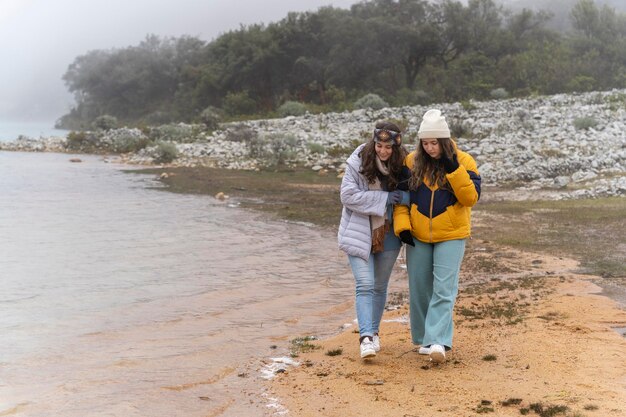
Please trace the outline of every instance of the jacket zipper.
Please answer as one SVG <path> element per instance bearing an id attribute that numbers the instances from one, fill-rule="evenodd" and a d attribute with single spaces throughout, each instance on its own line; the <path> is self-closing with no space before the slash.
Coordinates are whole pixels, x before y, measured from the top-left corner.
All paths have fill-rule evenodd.
<path id="1" fill-rule="evenodd" d="M 435 191 L 431 190 L 430 213 L 429 218 L 429 234 L 430 238 L 429 242 L 432 243 L 433 241 L 433 214 L 434 196 L 434 192 Z"/>

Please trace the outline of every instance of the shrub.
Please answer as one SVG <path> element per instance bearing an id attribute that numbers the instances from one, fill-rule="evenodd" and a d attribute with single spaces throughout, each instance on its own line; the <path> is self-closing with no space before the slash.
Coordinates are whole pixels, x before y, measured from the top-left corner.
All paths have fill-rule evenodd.
<path id="1" fill-rule="evenodd" d="M 66 143 L 67 148 L 72 149 L 78 149 L 82 148 L 83 144 L 85 143 L 86 137 L 86 133 L 82 131 L 78 132 L 72 131 L 67 134 Z"/>
<path id="2" fill-rule="evenodd" d="M 158 142 L 153 152 L 154 158 L 155 163 L 170 163 L 178 157 L 178 152 L 175 144 L 170 142 Z"/>
<path id="3" fill-rule="evenodd" d="M 295 101 L 286 101 L 277 109 L 278 113 L 281 117 L 292 116 L 300 116 L 306 113 L 307 109 L 306 105 L 303 103 Z"/>
<path id="4" fill-rule="evenodd" d="M 153 141 L 167 141 L 179 143 L 192 142 L 194 141 L 194 137 L 193 126 L 181 123 L 179 124 L 169 124 L 157 126 L 150 129 L 150 136 Z"/>
<path id="5" fill-rule="evenodd" d="M 457 119 L 452 119 L 449 124 L 450 131 L 452 137 L 457 138 L 472 138 L 473 134 L 471 127 L 466 123 L 461 120 Z"/>
<path id="6" fill-rule="evenodd" d="M 172 121 L 171 115 L 163 111 L 159 111 L 157 110 L 145 116 L 143 121 L 149 125 L 157 125 L 169 123 Z"/>
<path id="7" fill-rule="evenodd" d="M 118 124 L 118 121 L 116 117 L 109 115 L 101 115 L 94 120 L 92 124 L 93 128 L 107 131 L 116 128 Z"/>
<path id="8" fill-rule="evenodd" d="M 207 129 L 212 130 L 216 130 L 219 126 L 220 121 L 221 123 L 222 117 L 220 111 L 216 108 L 212 106 L 208 106 L 210 107 L 205 108 L 200 115 L 201 122 L 205 125 Z"/>
<path id="9" fill-rule="evenodd" d="M 598 121 L 594 118 L 589 116 L 585 116 L 587 117 L 576 118 L 573 123 L 576 130 L 587 130 L 590 128 L 594 128 L 598 125 Z"/>
<path id="10" fill-rule="evenodd" d="M 514 113 L 515 115 L 519 120 L 519 121 L 523 122 L 530 118 L 530 113 L 527 111 L 523 109 L 516 109 Z"/>
<path id="11" fill-rule="evenodd" d="M 148 146 L 151 142 L 149 138 L 144 135 L 139 129 L 134 129 L 122 128 L 122 129 L 109 130 L 103 139 L 103 142 L 109 144 L 110 148 L 115 152 L 121 153 L 136 152 Z"/>
<path id="12" fill-rule="evenodd" d="M 330 85 L 326 90 L 325 95 L 327 103 L 333 108 L 340 108 L 345 107 L 344 105 L 346 101 L 346 95 L 345 91 L 340 88 L 333 85 Z"/>
<path id="13" fill-rule="evenodd" d="M 265 139 L 257 135 L 253 135 L 255 136 L 250 137 L 246 142 L 247 147 L 249 156 L 253 158 L 262 158 L 266 156 L 267 152 L 265 149 L 266 145 Z"/>
<path id="14" fill-rule="evenodd" d="M 493 99 L 500 100 L 505 99 L 509 97 L 509 94 L 506 89 L 502 88 L 498 88 L 490 91 L 490 95 Z"/>
<path id="15" fill-rule="evenodd" d="M 256 111 L 256 102 L 251 98 L 249 97 L 248 92 L 244 91 L 236 93 L 231 92 L 227 94 L 223 101 L 223 108 L 228 115 L 235 116 L 235 115 L 252 114 Z"/>
<path id="16" fill-rule="evenodd" d="M 256 140 L 258 137 L 258 132 L 244 124 L 237 124 L 226 130 L 225 140 L 235 142 L 250 142 Z"/>
<path id="17" fill-rule="evenodd" d="M 463 100 L 465 101 L 461 101 L 460 103 L 464 110 L 468 111 L 474 110 L 477 108 L 472 102 L 468 100 Z"/>
<path id="18" fill-rule="evenodd" d="M 329 156 L 334 158 L 343 157 L 351 154 L 352 151 L 354 151 L 354 147 L 349 147 L 351 146 L 344 147 L 339 145 L 335 145 L 331 147 L 326 151 L 328 155 Z"/>
<path id="19" fill-rule="evenodd" d="M 406 133 L 407 130 L 409 126 L 410 122 L 408 119 L 404 118 L 400 119 L 396 118 L 389 118 L 391 119 L 387 119 L 387 121 L 391 122 L 399 127 L 402 133 Z"/>
<path id="20" fill-rule="evenodd" d="M 571 91 L 580 92 L 592 91 L 595 87 L 597 81 L 592 77 L 582 75 L 578 75 L 572 79 L 568 82 L 566 88 Z"/>
<path id="21" fill-rule="evenodd" d="M 401 106 L 406 105 L 424 105 L 429 103 L 430 99 L 428 93 L 422 90 L 413 90 L 406 88 L 398 90 L 394 97 L 394 104 Z"/>
<path id="22" fill-rule="evenodd" d="M 431 100 L 430 96 L 426 91 L 422 90 L 417 90 L 415 93 L 416 100 L 417 104 L 423 105 L 428 104 L 432 101 Z"/>
<path id="23" fill-rule="evenodd" d="M 293 135 L 289 134 L 281 134 L 270 137 L 264 136 L 255 135 L 246 142 L 248 149 L 249 156 L 254 158 L 263 159 L 269 166 L 282 165 L 288 160 L 295 159 L 296 155 L 297 138 Z"/>
<path id="24" fill-rule="evenodd" d="M 325 148 L 322 144 L 316 143 L 307 143 L 307 146 L 311 152 L 311 153 L 318 154 L 322 154 L 325 152 Z"/>
<path id="25" fill-rule="evenodd" d="M 283 165 L 287 160 L 295 158 L 296 152 L 297 138 L 291 134 L 286 134 L 284 135 L 277 135 L 271 138 L 269 142 L 271 151 L 268 162 L 272 165 Z"/>
<path id="26" fill-rule="evenodd" d="M 378 110 L 389 106 L 387 102 L 383 100 L 380 96 L 376 94 L 371 93 L 363 96 L 354 103 L 354 107 L 358 109 L 371 108 L 369 109 Z"/>

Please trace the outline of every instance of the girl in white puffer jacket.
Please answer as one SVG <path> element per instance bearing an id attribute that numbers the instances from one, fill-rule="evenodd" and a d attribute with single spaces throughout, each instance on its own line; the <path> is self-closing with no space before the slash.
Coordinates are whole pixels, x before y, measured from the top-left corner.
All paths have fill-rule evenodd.
<path id="1" fill-rule="evenodd" d="M 394 234 L 392 222 L 393 206 L 397 204 L 408 204 L 409 199 L 407 183 L 411 173 L 402 165 L 407 152 L 403 146 L 401 132 L 397 125 L 389 122 L 380 122 L 376 124 L 372 139 L 367 143 L 359 146 L 348 159 L 340 191 L 340 195 L 343 208 L 338 234 L 339 248 L 346 252 L 355 278 L 356 288 L 356 309 L 360 335 L 360 353 L 362 358 L 374 357 L 380 349 L 379 327 L 386 301 L 389 278 L 402 244 L 398 237 Z"/>

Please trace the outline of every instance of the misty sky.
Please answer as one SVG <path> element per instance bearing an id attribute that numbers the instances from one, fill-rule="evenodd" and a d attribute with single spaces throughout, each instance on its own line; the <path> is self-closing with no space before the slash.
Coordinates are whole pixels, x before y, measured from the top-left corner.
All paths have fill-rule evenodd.
<path id="1" fill-rule="evenodd" d="M 53 121 L 69 110 L 73 103 L 73 98 L 67 91 L 61 77 L 76 57 L 94 49 L 105 49 L 136 45 L 148 34 L 155 34 L 163 37 L 187 35 L 195 36 L 208 41 L 229 30 L 239 28 L 240 24 L 246 24 L 277 21 L 285 17 L 288 11 L 317 10 L 320 6 L 332 5 L 336 7 L 347 8 L 359 0 L 0 0 L 0 52 L 2 59 L 0 66 L 0 120 L 20 120 Z"/>

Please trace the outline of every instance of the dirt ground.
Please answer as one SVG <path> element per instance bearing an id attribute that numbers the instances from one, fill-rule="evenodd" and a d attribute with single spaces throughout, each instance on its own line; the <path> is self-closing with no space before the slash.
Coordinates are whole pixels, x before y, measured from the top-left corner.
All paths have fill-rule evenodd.
<path id="1" fill-rule="evenodd" d="M 626 416 L 626 340 L 617 328 L 626 326 L 626 312 L 616 307 L 616 303 L 598 293 L 602 290 L 591 282 L 595 277 L 571 273 L 579 267 L 573 260 L 510 250 L 500 250 L 480 241 L 472 241 L 463 266 L 461 289 L 455 310 L 455 343 L 444 364 L 434 365 L 412 345 L 407 321 L 408 307 L 405 303 L 400 309 L 386 312 L 381 330 L 382 351 L 373 359 L 363 360 L 359 358 L 358 337 L 353 327 L 330 339 L 312 342 L 320 348 L 298 355 L 301 366 L 289 369 L 275 378 L 271 387 L 272 393 L 293 416 L 398 416 L 407 417 L 492 415 L 497 416 L 537 415 L 546 416 Z"/>

